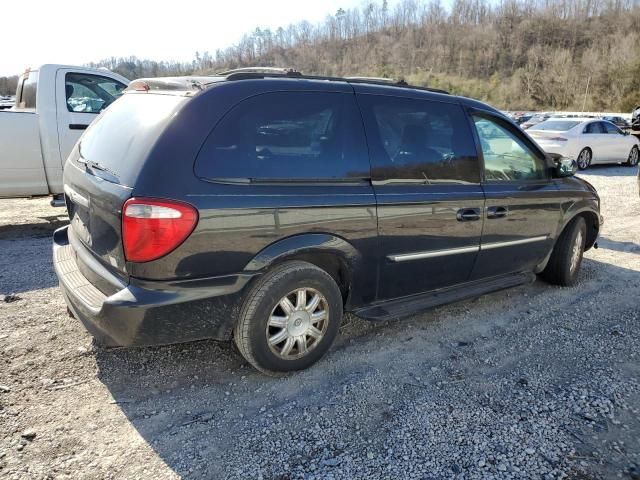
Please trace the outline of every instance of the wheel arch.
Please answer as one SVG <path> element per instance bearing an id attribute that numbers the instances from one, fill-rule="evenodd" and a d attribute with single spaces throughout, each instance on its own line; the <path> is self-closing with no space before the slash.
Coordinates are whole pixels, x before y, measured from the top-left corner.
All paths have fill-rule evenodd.
<path id="1" fill-rule="evenodd" d="M 597 239 L 599 233 L 601 220 L 599 214 L 587 205 L 583 205 L 582 208 L 578 207 L 569 211 L 565 215 L 562 226 L 559 230 L 556 239 L 559 238 L 562 233 L 576 218 L 580 217 L 584 218 L 586 225 L 586 230 L 585 251 L 586 251 L 593 247 Z"/>
<path id="2" fill-rule="evenodd" d="M 362 254 L 347 240 L 332 234 L 313 233 L 297 235 L 282 239 L 269 245 L 256 254 L 246 266 L 244 270 L 248 272 L 263 272 L 286 261 L 299 260 L 312 264 L 326 271 L 334 280 L 340 289 L 345 307 L 349 306 L 354 298 L 360 298 L 360 291 L 362 282 L 355 281 L 363 266 Z M 361 303 L 356 299 L 357 304 Z"/>

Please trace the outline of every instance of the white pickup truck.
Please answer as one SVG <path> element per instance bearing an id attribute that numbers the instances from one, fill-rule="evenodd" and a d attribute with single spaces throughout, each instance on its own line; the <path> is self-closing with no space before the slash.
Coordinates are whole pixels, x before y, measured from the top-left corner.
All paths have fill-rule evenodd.
<path id="1" fill-rule="evenodd" d="M 0 197 L 27 197 L 53 194 L 52 204 L 62 204 L 62 169 L 67 157 L 80 136 L 101 110 L 117 99 L 129 82 L 126 78 L 107 70 L 48 64 L 37 69 L 27 70 L 18 81 L 15 104 L 12 109 L 0 111 Z"/>

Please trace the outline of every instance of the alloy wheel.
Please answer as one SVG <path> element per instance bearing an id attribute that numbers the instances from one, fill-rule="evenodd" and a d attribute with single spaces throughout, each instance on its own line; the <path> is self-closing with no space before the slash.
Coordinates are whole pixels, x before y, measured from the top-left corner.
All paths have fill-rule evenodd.
<path id="1" fill-rule="evenodd" d="M 633 147 L 629 155 L 628 162 L 629 166 L 634 166 L 638 164 L 639 154 L 638 147 Z"/>
<path id="2" fill-rule="evenodd" d="M 288 360 L 296 359 L 305 356 L 319 344 L 326 332 L 329 322 L 329 311 L 327 299 L 317 290 L 310 288 L 299 288 L 282 297 L 272 311 L 268 320 L 266 331 L 267 340 L 270 350 L 280 358 Z"/>
<path id="3" fill-rule="evenodd" d="M 591 159 L 591 154 L 589 150 L 585 149 L 580 152 L 578 159 L 578 164 L 581 169 L 585 169 L 590 165 Z"/>

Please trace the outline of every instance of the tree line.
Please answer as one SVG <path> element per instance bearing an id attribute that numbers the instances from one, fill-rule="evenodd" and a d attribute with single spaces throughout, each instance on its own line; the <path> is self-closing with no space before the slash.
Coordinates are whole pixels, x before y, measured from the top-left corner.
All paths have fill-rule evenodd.
<path id="1" fill-rule="evenodd" d="M 384 0 L 366 3 L 361 7 L 340 10 L 316 24 L 305 21 L 271 30 L 258 28 L 228 48 L 196 53 L 191 62 L 158 62 L 135 58 L 112 58 L 89 64 L 95 67 L 106 67 L 129 78 L 194 74 L 209 74 L 233 68 L 259 65 L 293 67 L 305 73 L 338 76 L 361 75 L 402 79 L 413 84 L 438 88 L 484 100 L 500 108 L 546 110 L 629 111 L 640 102 L 640 0 L 500 0 L 455 0 L 447 9 L 440 0 L 402 0 L 392 6 Z"/>

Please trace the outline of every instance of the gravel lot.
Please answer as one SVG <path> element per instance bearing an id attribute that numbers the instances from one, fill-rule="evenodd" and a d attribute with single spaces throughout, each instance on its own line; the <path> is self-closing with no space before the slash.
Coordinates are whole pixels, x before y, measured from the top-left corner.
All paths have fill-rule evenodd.
<path id="1" fill-rule="evenodd" d="M 260 478 L 265 479 L 434 478 L 640 478 L 640 214 L 640 203 L 634 170 L 622 166 L 590 169 L 585 176 L 600 190 L 606 221 L 597 250 L 587 252 L 578 286 L 558 289 L 542 282 L 441 308 L 401 322 L 374 324 L 347 318 L 337 343 L 325 359 L 308 371 L 282 379 L 267 378 L 250 369 L 231 345 L 207 341 L 161 348 L 106 350 L 95 347 L 80 323 L 68 316 L 51 267 L 50 232 L 67 221 L 62 210 L 49 207 L 46 200 L 0 200 L 0 478 Z"/>

